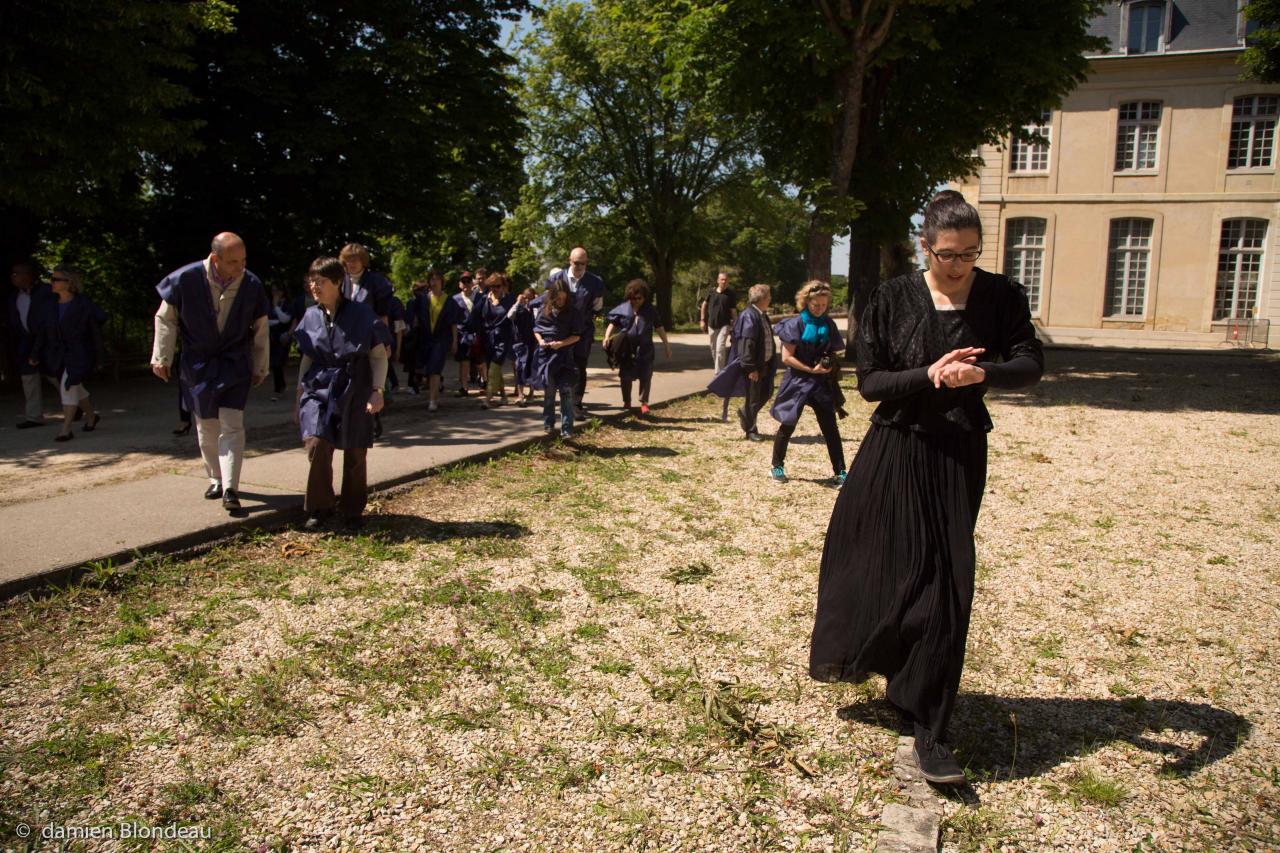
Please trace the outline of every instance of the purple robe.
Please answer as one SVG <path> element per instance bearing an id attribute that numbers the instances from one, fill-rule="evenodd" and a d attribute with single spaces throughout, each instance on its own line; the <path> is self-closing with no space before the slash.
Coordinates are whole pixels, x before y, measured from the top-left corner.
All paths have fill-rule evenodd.
<path id="1" fill-rule="evenodd" d="M 83 295 L 75 295 L 68 303 L 54 302 L 51 308 L 40 315 L 41 325 L 32 329 L 34 336 L 32 353 L 39 359 L 41 372 L 61 382 L 64 371 L 67 375 L 62 387 L 69 388 L 82 383 L 97 365 L 102 348 L 101 328 L 108 316 L 99 307 Z"/>
<path id="2" fill-rule="evenodd" d="M 221 407 L 244 409 L 252 382 L 254 323 L 267 315 L 269 304 L 267 293 L 260 280 L 250 271 L 245 271 L 222 331 L 217 329 L 217 315 L 202 261 L 197 261 L 173 272 L 155 287 L 162 299 L 178 310 L 181 342 L 179 377 L 188 394 L 188 408 L 200 418 L 216 418 Z"/>
<path id="3" fill-rule="evenodd" d="M 442 375 L 446 359 L 453 342 L 452 328 L 465 320 L 465 306 L 456 298 L 442 294 L 445 301 L 434 326 L 431 325 L 430 306 L 430 290 L 416 296 L 411 322 L 416 332 L 415 348 L 419 372 L 427 376 Z M 459 334 L 459 347 L 461 347 L 461 334 Z"/>
<path id="4" fill-rule="evenodd" d="M 507 317 L 508 313 L 515 302 L 515 296 L 508 294 L 495 305 L 486 293 L 477 303 L 476 311 L 484 344 L 486 363 L 491 364 L 501 364 L 509 357 L 512 343 L 512 331 L 511 324 Z"/>
<path id="5" fill-rule="evenodd" d="M 535 389 L 556 387 L 565 374 L 576 376 L 578 370 L 575 359 L 575 347 L 552 349 L 542 346 L 536 346 L 529 386 Z M 547 342 L 566 339 L 573 336 L 585 334 L 585 323 L 582 313 L 570 302 L 564 309 L 553 315 L 543 306 L 534 322 L 533 330 Z"/>
<path id="6" fill-rule="evenodd" d="M 295 332 L 301 355 L 311 358 L 311 364 L 300 381 L 299 422 L 302 439 L 317 435 L 340 449 L 369 448 L 373 442 L 374 417 L 365 409 L 373 390 L 372 372 L 369 354 L 379 343 L 391 348 L 393 342 L 390 332 L 367 304 L 341 299 L 331 324 L 319 304 L 308 309 Z"/>
<path id="7" fill-rule="evenodd" d="M 606 322 L 619 328 L 617 334 L 625 334 L 632 340 L 633 363 L 619 369 L 620 380 L 648 379 L 653 373 L 655 357 L 655 347 L 653 339 L 655 329 L 661 327 L 661 320 L 655 307 L 649 302 L 642 304 L 637 314 L 629 302 L 623 302 L 606 314 Z"/>
<path id="8" fill-rule="evenodd" d="M 796 424 L 805 405 L 811 403 L 819 407 L 830 409 L 835 408 L 835 388 L 833 379 L 828 375 L 821 376 L 805 372 L 799 372 L 787 367 L 770 411 L 772 416 L 782 424 Z M 794 346 L 796 359 L 809 367 L 816 366 L 823 356 L 845 350 L 845 344 L 833 320 L 825 315 L 815 320 L 827 329 L 827 337 L 824 343 L 801 340 L 806 326 L 801 315 L 779 321 L 774 327 L 780 350 L 783 343 Z"/>

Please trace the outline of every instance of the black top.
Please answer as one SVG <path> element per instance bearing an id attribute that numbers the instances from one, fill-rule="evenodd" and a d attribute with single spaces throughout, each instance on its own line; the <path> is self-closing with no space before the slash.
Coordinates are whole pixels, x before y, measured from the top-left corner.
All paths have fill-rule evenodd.
<path id="1" fill-rule="evenodd" d="M 1005 277 L 977 269 L 965 309 L 941 312 L 935 306 L 921 271 L 886 281 L 873 292 L 861 320 L 855 342 L 860 393 L 866 400 L 880 403 L 872 417 L 873 423 L 939 434 L 992 429 L 992 424 L 983 400 L 988 387 L 1012 389 L 1034 384 L 1043 373 L 1043 351 L 1032 324 L 1025 289 Z M 977 363 L 986 373 L 985 382 L 961 388 L 934 388 L 928 376 L 928 367 L 952 349 L 971 346 L 986 348 Z"/>
<path id="2" fill-rule="evenodd" d="M 731 288 L 726 288 L 722 293 L 713 288 L 708 293 L 705 300 L 707 304 L 706 315 L 706 321 L 709 329 L 718 329 L 731 323 L 733 318 L 731 313 L 736 306 L 736 296 Z"/>

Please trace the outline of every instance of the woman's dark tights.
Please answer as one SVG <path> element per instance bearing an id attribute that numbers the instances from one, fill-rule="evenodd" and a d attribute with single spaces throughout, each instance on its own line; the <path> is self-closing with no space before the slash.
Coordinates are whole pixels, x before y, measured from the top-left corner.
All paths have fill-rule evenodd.
<path id="1" fill-rule="evenodd" d="M 819 407 L 809 403 L 808 407 L 813 410 L 826 443 L 827 449 L 834 473 L 838 474 L 845 470 L 845 458 L 835 412 L 831 409 Z M 774 467 L 783 467 L 790 439 L 796 428 L 796 424 L 780 424 L 775 435 L 772 463 Z"/>

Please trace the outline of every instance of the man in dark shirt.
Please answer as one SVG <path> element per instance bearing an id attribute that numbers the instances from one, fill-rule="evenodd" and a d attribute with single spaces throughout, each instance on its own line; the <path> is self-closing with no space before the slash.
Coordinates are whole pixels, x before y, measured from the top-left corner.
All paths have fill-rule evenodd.
<path id="1" fill-rule="evenodd" d="M 702 331 L 709 334 L 709 341 L 712 353 L 714 369 L 717 373 L 722 370 L 727 362 L 730 343 L 730 333 L 737 316 L 736 303 L 736 296 L 729 286 L 728 274 L 720 272 L 714 289 L 709 290 L 700 303 L 700 323 Z"/>

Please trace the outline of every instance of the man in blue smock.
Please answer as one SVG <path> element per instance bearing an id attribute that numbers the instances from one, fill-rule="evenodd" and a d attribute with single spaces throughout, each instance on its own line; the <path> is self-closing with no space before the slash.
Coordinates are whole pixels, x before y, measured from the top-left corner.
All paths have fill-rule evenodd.
<path id="1" fill-rule="evenodd" d="M 574 360 L 578 371 L 574 391 L 575 418 L 583 419 L 587 416 L 583 404 L 587 378 L 587 366 L 594 339 L 595 317 L 602 312 L 604 301 L 604 284 L 601 278 L 587 270 L 588 254 L 584 247 L 575 247 L 569 255 L 569 266 L 552 277 L 564 280 L 568 287 L 577 309 L 582 316 L 585 331 L 574 348 Z"/>
<path id="2" fill-rule="evenodd" d="M 162 301 L 156 314 L 152 370 L 161 379 L 169 382 L 176 342 L 182 337 L 180 374 L 197 427 L 198 438 L 209 482 L 205 498 L 221 499 L 225 508 L 234 513 L 241 509 L 237 491 L 245 447 L 244 410 L 250 387 L 265 381 L 269 366 L 268 296 L 259 278 L 246 269 L 246 246 L 239 236 L 225 231 L 213 238 L 210 256 L 174 271 L 156 286 Z"/>

